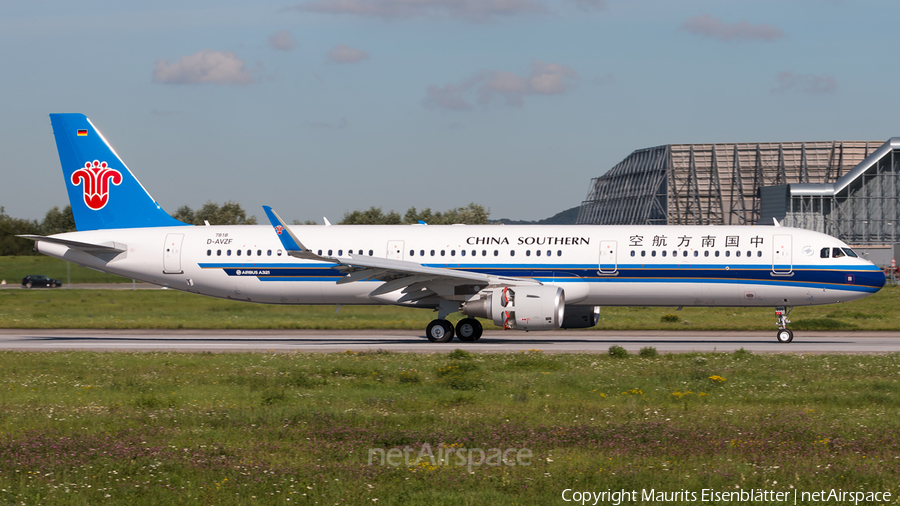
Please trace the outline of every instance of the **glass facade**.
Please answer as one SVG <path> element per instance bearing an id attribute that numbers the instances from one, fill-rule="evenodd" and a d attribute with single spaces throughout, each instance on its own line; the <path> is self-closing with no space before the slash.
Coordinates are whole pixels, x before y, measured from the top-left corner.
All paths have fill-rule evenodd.
<path id="1" fill-rule="evenodd" d="M 784 219 L 784 225 L 823 232 L 855 245 L 893 244 L 897 242 L 900 224 L 900 138 L 893 138 L 834 184 L 811 185 L 789 185 L 789 204 Z"/>

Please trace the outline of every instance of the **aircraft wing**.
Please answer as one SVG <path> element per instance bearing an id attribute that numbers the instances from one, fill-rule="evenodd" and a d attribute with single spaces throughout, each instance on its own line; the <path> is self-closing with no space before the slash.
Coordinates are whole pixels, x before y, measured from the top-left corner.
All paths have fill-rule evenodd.
<path id="1" fill-rule="evenodd" d="M 463 285 L 476 285 L 481 289 L 493 285 L 513 284 L 520 285 L 540 285 L 541 283 L 529 278 L 506 277 L 496 276 L 464 270 L 424 266 L 415 262 L 350 254 L 348 258 L 338 257 L 325 257 L 317 255 L 303 245 L 300 241 L 287 227 L 279 216 L 269 206 L 262 206 L 288 254 L 299 258 L 312 259 L 335 264 L 335 268 L 345 273 L 344 277 L 336 282 L 340 284 L 361 281 L 377 280 L 385 282 L 369 294 L 374 297 L 402 289 L 405 295 L 397 302 L 411 301 L 431 295 L 447 296 L 452 294 L 459 295 L 454 288 Z"/>
<path id="2" fill-rule="evenodd" d="M 126 251 L 126 246 L 122 244 L 113 242 L 99 244 L 87 243 L 46 236 L 34 235 L 16 235 L 19 237 L 36 241 L 42 241 L 51 243 L 64 245 L 74 249 L 81 250 L 91 254 L 102 253 L 118 253 Z"/>

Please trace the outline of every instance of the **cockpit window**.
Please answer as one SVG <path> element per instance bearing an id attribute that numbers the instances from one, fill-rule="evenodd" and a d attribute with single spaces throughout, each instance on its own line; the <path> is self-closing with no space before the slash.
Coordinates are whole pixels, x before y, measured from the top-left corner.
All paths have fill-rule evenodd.
<path id="1" fill-rule="evenodd" d="M 841 248 L 840 248 L 834 247 L 836 248 L 832 248 L 832 258 L 839 258 L 845 256 L 845 255 Z"/>
<path id="2" fill-rule="evenodd" d="M 829 258 L 830 256 L 830 248 L 829 248 L 826 247 L 821 249 L 820 256 L 822 258 Z"/>
<path id="3" fill-rule="evenodd" d="M 853 258 L 857 258 L 859 256 L 850 248 L 842 248 L 842 249 L 846 254 L 848 256 Z"/>

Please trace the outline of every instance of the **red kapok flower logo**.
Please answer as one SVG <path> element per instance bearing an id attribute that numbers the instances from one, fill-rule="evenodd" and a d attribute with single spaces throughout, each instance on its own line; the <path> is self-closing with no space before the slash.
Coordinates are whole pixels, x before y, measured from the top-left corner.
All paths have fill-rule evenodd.
<path id="1" fill-rule="evenodd" d="M 71 180 L 73 185 L 77 186 L 83 183 L 83 195 L 84 201 L 88 208 L 95 210 L 100 210 L 108 203 L 109 197 L 109 183 L 116 185 L 120 185 L 123 179 L 120 172 L 109 167 L 106 161 L 102 162 L 95 160 L 92 162 L 86 162 L 85 167 L 77 170 L 72 174 Z"/>

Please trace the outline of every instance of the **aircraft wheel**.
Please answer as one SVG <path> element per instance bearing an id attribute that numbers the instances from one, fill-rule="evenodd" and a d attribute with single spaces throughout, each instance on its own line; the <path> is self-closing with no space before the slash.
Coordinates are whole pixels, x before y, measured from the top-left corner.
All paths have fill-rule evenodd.
<path id="1" fill-rule="evenodd" d="M 430 342 L 448 342 L 453 339 L 454 333 L 454 328 L 452 324 L 446 320 L 442 319 L 436 319 L 429 323 L 426 329 L 426 335 Z"/>
<path id="2" fill-rule="evenodd" d="M 461 341 L 468 342 L 476 342 L 481 336 L 483 332 L 482 324 L 477 320 L 473 318 L 466 318 L 459 321 L 456 326 L 456 335 Z"/>
<path id="3" fill-rule="evenodd" d="M 781 343 L 790 343 L 793 339 L 793 332 L 788 329 L 782 329 L 778 331 L 776 337 L 777 341 Z"/>

